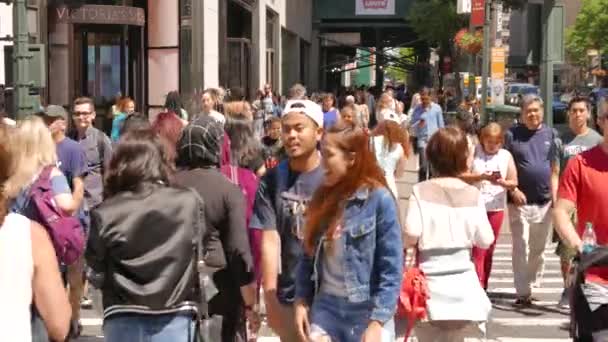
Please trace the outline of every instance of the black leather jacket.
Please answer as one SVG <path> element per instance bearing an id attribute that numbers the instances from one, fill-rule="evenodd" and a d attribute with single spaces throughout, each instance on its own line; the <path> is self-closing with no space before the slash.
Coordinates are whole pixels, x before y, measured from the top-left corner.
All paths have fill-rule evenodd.
<path id="1" fill-rule="evenodd" d="M 141 190 L 134 192 L 123 192 L 108 199 L 90 213 L 92 222 L 85 255 L 86 261 L 93 272 L 100 275 L 105 317 L 118 312 L 162 312 L 195 308 L 194 303 L 198 301 L 198 295 L 195 264 L 196 230 L 197 215 L 204 221 L 204 206 L 192 190 L 169 187 L 161 184 L 146 184 Z"/>

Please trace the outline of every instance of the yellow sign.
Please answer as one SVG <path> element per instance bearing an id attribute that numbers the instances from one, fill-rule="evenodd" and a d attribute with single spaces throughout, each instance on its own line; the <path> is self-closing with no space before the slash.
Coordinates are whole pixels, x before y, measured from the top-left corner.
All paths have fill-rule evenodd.
<path id="1" fill-rule="evenodd" d="M 505 61 L 506 63 L 505 49 L 501 47 L 496 47 L 491 49 L 491 96 L 491 100 L 494 105 L 500 105 L 504 104 L 505 90 Z"/>
<path id="2" fill-rule="evenodd" d="M 505 75 L 505 61 L 506 63 L 505 49 L 501 47 L 496 47 L 491 49 L 491 78 L 500 78 L 504 79 Z"/>

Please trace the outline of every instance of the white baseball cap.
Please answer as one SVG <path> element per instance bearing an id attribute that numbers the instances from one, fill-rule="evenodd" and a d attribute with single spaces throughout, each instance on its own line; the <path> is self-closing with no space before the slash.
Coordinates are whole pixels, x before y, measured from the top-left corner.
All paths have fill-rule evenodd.
<path id="1" fill-rule="evenodd" d="M 324 119 L 324 115 L 322 109 L 319 105 L 314 102 L 310 100 L 291 100 L 287 102 L 283 111 L 283 115 L 287 115 L 294 112 L 301 113 L 306 115 L 314 121 L 319 127 L 323 127 Z"/>

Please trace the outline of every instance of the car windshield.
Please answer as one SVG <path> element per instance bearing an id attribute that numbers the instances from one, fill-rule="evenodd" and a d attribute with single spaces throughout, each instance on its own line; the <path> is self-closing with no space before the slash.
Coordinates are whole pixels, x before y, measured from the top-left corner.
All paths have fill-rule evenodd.
<path id="1" fill-rule="evenodd" d="M 525 95 L 530 94 L 538 94 L 538 88 L 534 87 L 523 87 L 521 93 Z"/>
<path id="2" fill-rule="evenodd" d="M 520 86 L 510 86 L 508 92 L 508 93 L 513 94 L 515 94 L 519 92 L 520 88 Z"/>

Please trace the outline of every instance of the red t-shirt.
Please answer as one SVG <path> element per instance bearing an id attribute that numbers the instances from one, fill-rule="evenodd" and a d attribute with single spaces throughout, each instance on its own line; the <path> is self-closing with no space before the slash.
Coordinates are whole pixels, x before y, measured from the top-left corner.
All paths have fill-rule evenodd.
<path id="1" fill-rule="evenodd" d="M 608 208 L 605 206 L 608 201 L 608 154 L 602 150 L 600 145 L 579 154 L 575 157 L 571 158 L 561 178 L 558 193 L 558 197 L 572 201 L 576 204 L 578 221 L 577 226 L 578 236 L 582 236 L 587 222 L 591 222 L 594 227 L 598 245 L 608 245 Z M 599 275 L 604 279 L 608 279 L 608 270 L 603 270 L 596 273 L 597 269 L 592 272 L 587 272 Z"/>

